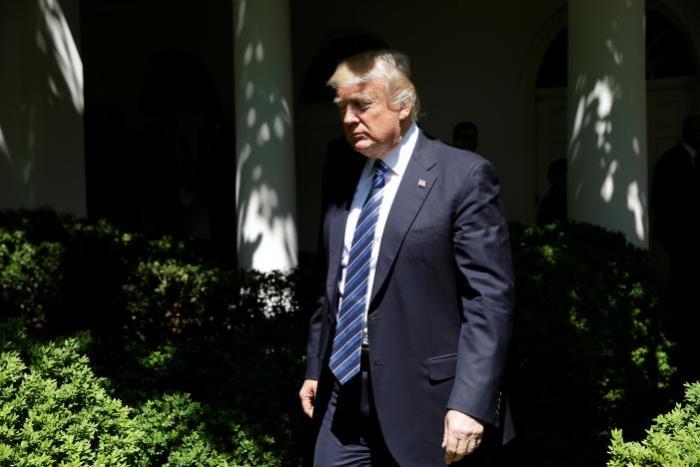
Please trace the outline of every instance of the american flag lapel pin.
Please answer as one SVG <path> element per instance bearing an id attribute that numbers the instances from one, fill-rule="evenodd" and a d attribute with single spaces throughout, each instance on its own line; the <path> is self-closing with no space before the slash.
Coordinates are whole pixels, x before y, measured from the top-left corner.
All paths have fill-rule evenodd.
<path id="1" fill-rule="evenodd" d="M 427 186 L 427 184 L 426 180 L 422 179 L 419 179 L 418 183 L 418 187 L 422 188 L 426 188 Z"/>

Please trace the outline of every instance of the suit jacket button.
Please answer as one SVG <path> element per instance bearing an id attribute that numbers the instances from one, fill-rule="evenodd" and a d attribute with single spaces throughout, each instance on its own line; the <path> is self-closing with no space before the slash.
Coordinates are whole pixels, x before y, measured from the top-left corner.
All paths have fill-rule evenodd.
<path id="1" fill-rule="evenodd" d="M 383 365 L 384 361 L 381 359 L 377 358 L 375 359 L 374 359 L 372 363 L 376 366 Z"/>

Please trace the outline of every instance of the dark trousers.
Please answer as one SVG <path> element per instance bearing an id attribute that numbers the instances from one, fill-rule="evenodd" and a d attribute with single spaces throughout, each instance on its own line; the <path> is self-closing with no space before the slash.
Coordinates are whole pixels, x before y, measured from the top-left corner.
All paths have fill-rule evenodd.
<path id="1" fill-rule="evenodd" d="M 342 386 L 334 379 L 333 386 L 318 434 L 315 445 L 313 467 L 400 467 L 391 455 L 383 439 L 372 395 L 367 351 L 363 350 L 360 374 Z M 464 466 L 508 466 L 517 464 L 506 460 L 499 461 L 499 457 L 494 457 L 494 447 L 500 446 L 501 434 L 494 432 L 492 427 L 487 426 L 482 444 L 475 452 L 457 463 L 450 464 L 451 467 Z M 441 460 L 439 465 L 444 465 Z"/>
<path id="2" fill-rule="evenodd" d="M 371 392 L 367 351 L 363 349 L 363 354 L 360 374 L 342 386 L 335 380 L 334 385 L 315 445 L 314 467 L 338 467 L 347 466 L 388 467 L 397 466 L 387 448 L 382 436 Z"/>

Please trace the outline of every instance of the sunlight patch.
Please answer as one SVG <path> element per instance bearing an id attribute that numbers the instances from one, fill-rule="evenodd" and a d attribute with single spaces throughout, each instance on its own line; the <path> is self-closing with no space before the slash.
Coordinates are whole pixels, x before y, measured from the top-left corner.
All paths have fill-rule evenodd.
<path id="1" fill-rule="evenodd" d="M 240 37 L 242 32 L 245 21 L 246 4 L 246 0 L 241 0 L 239 7 L 237 20 L 236 31 L 236 37 Z"/>
<path id="2" fill-rule="evenodd" d="M 604 201 L 608 203 L 610 202 L 613 196 L 614 192 L 614 175 L 618 168 L 618 163 L 615 159 L 610 165 L 606 176 L 602 186 L 600 194 Z"/>
<path id="3" fill-rule="evenodd" d="M 646 237 L 644 222 L 644 209 L 643 204 L 640 198 L 640 191 L 637 182 L 635 181 L 628 186 L 627 199 L 627 208 L 633 213 L 635 221 L 635 232 L 639 240 L 644 241 Z"/>
<path id="4" fill-rule="evenodd" d="M 74 108 L 79 114 L 83 113 L 84 107 L 83 64 L 72 34 L 59 3 L 55 0 L 40 0 L 40 8 L 42 12 L 48 38 L 51 44 L 57 66 L 62 76 L 71 98 Z"/>
<path id="5" fill-rule="evenodd" d="M 7 145 L 5 137 L 1 126 L 0 129 L 0 151 L 12 165 L 14 162 L 11 156 L 11 154 Z"/>
<path id="6" fill-rule="evenodd" d="M 279 195 L 274 189 L 265 184 L 261 185 L 251 193 L 246 207 L 242 233 L 243 240 L 248 243 L 260 242 L 253 255 L 253 268 L 262 271 L 270 271 L 280 269 L 286 270 L 296 266 L 297 238 L 295 224 L 293 218 L 290 214 L 283 218 L 274 214 L 279 207 Z"/>

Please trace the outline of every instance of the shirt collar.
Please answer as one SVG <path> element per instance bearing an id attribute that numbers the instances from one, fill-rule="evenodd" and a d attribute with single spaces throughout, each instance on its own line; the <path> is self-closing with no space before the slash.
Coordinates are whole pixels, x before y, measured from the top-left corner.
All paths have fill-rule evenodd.
<path id="1" fill-rule="evenodd" d="M 418 137 L 418 129 L 417 124 L 413 122 L 399 144 L 386 155 L 382 160 L 394 174 L 402 176 L 407 166 L 416 144 Z"/>

